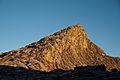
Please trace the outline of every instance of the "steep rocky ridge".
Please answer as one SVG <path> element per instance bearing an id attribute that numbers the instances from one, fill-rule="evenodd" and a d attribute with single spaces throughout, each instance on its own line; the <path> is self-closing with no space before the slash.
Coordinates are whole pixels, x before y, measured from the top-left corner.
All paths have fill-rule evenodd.
<path id="1" fill-rule="evenodd" d="M 74 67 L 79 66 L 87 66 L 87 65 L 91 66 L 103 64 L 106 66 L 107 70 L 110 70 L 114 68 L 120 70 L 120 58 L 116 58 L 108 56 L 106 54 L 104 51 L 92 42 L 90 40 L 85 32 L 83 28 L 80 24 L 76 24 L 78 25 L 71 26 L 53 34 L 42 39 L 37 42 L 35 42 L 31 44 L 16 50 L 13 50 L 9 52 L 4 53 L 0 55 L 0 65 L 4 65 L 18 67 L 23 67 L 27 69 L 39 70 L 44 71 L 50 71 L 56 69 L 62 69 L 67 70 L 74 69 Z"/>

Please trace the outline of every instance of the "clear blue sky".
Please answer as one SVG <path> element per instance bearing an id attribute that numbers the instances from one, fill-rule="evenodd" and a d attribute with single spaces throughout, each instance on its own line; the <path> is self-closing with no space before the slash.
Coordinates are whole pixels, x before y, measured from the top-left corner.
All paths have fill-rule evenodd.
<path id="1" fill-rule="evenodd" d="M 120 58 L 120 0 L 0 0 L 0 53 L 3 52 L 8 51 L 19 48 L 36 41 L 40 40 L 40 39 L 68 26 L 73 25 L 79 23 L 83 26 L 91 40 L 98 45 L 109 55 L 114 56 L 119 56 Z"/>

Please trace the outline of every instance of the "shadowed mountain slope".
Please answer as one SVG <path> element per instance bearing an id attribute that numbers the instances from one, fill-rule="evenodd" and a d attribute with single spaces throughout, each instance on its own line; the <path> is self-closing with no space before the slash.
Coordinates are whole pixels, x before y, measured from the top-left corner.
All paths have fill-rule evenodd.
<path id="1" fill-rule="evenodd" d="M 93 66 L 83 66 L 75 67 L 74 70 L 68 70 L 56 69 L 49 72 L 34 70 L 30 70 L 20 67 L 4 66 L 0 66 L 0 80 L 120 80 L 120 72 L 115 70 L 111 72 L 106 71 L 106 69 L 104 65 L 97 65 Z"/>
<path id="2" fill-rule="evenodd" d="M 35 42 L 31 44 L 16 50 L 13 50 L 9 52 L 4 53 L 0 55 L 0 65 L 12 66 L 17 67 L 22 67 L 28 69 L 46 71 L 50 71 L 55 69 L 59 69 L 68 70 L 74 69 L 74 67 L 81 66 L 91 66 L 103 64 L 105 65 L 107 70 L 115 69 L 120 70 L 120 58 L 116 58 L 108 56 L 106 54 L 104 51 L 92 42 L 90 40 L 86 34 L 83 28 L 80 24 L 76 24 L 78 25 L 71 26 L 53 34 L 42 39 L 37 42 Z"/>

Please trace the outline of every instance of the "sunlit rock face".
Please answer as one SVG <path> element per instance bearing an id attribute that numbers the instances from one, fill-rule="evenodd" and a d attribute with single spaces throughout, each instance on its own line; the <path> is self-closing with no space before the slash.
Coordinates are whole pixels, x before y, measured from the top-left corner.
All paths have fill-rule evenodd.
<path id="1" fill-rule="evenodd" d="M 96 65 L 103 64 L 106 66 L 107 70 L 109 70 L 113 68 L 120 70 L 120 58 L 116 58 L 108 56 L 106 54 L 104 51 L 92 42 L 90 40 L 85 32 L 83 28 L 80 24 L 75 24 L 77 25 L 69 26 L 69 27 L 59 31 L 38 41 L 39 42 L 33 42 L 33 43 L 19 49 L 4 53 L 0 55 L 0 65 L 5 65 L 17 67 L 17 66 L 26 68 L 27 69 L 39 70 L 44 71 L 50 71 L 56 69 L 60 69 L 67 70 L 74 69 L 74 67 L 81 66 L 92 66 Z"/>

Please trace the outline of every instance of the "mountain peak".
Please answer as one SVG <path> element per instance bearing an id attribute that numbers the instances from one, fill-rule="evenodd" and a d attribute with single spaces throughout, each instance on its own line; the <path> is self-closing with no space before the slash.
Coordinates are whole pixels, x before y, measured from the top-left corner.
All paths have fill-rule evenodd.
<path id="1" fill-rule="evenodd" d="M 87 66 L 87 65 L 91 66 L 103 64 L 108 68 L 106 69 L 110 70 L 111 68 L 115 68 L 119 70 L 120 70 L 120 66 L 118 63 L 120 59 L 107 56 L 105 52 L 91 41 L 90 40 L 85 32 L 83 28 L 80 24 L 75 24 L 77 25 L 70 26 L 57 32 L 38 41 L 21 48 L 17 50 L 13 50 L 9 52 L 4 53 L 0 55 L 1 59 L 0 60 L 0 65 L 15 66 L 23 67 L 27 69 L 31 69 L 45 71 L 50 71 L 56 69 L 60 69 L 69 70 L 75 68 L 73 67 L 82 66 Z"/>
<path id="2" fill-rule="evenodd" d="M 76 24 L 72 26 L 67 27 L 72 29 L 75 28 L 79 28 L 83 29 L 82 26 L 83 25 L 77 24 Z"/>
<path id="3" fill-rule="evenodd" d="M 81 26 L 83 25 L 77 24 L 76 25 L 70 26 L 62 30 L 68 31 L 67 30 L 69 31 L 70 30 L 74 32 L 75 31 L 84 31 L 83 27 Z"/>

